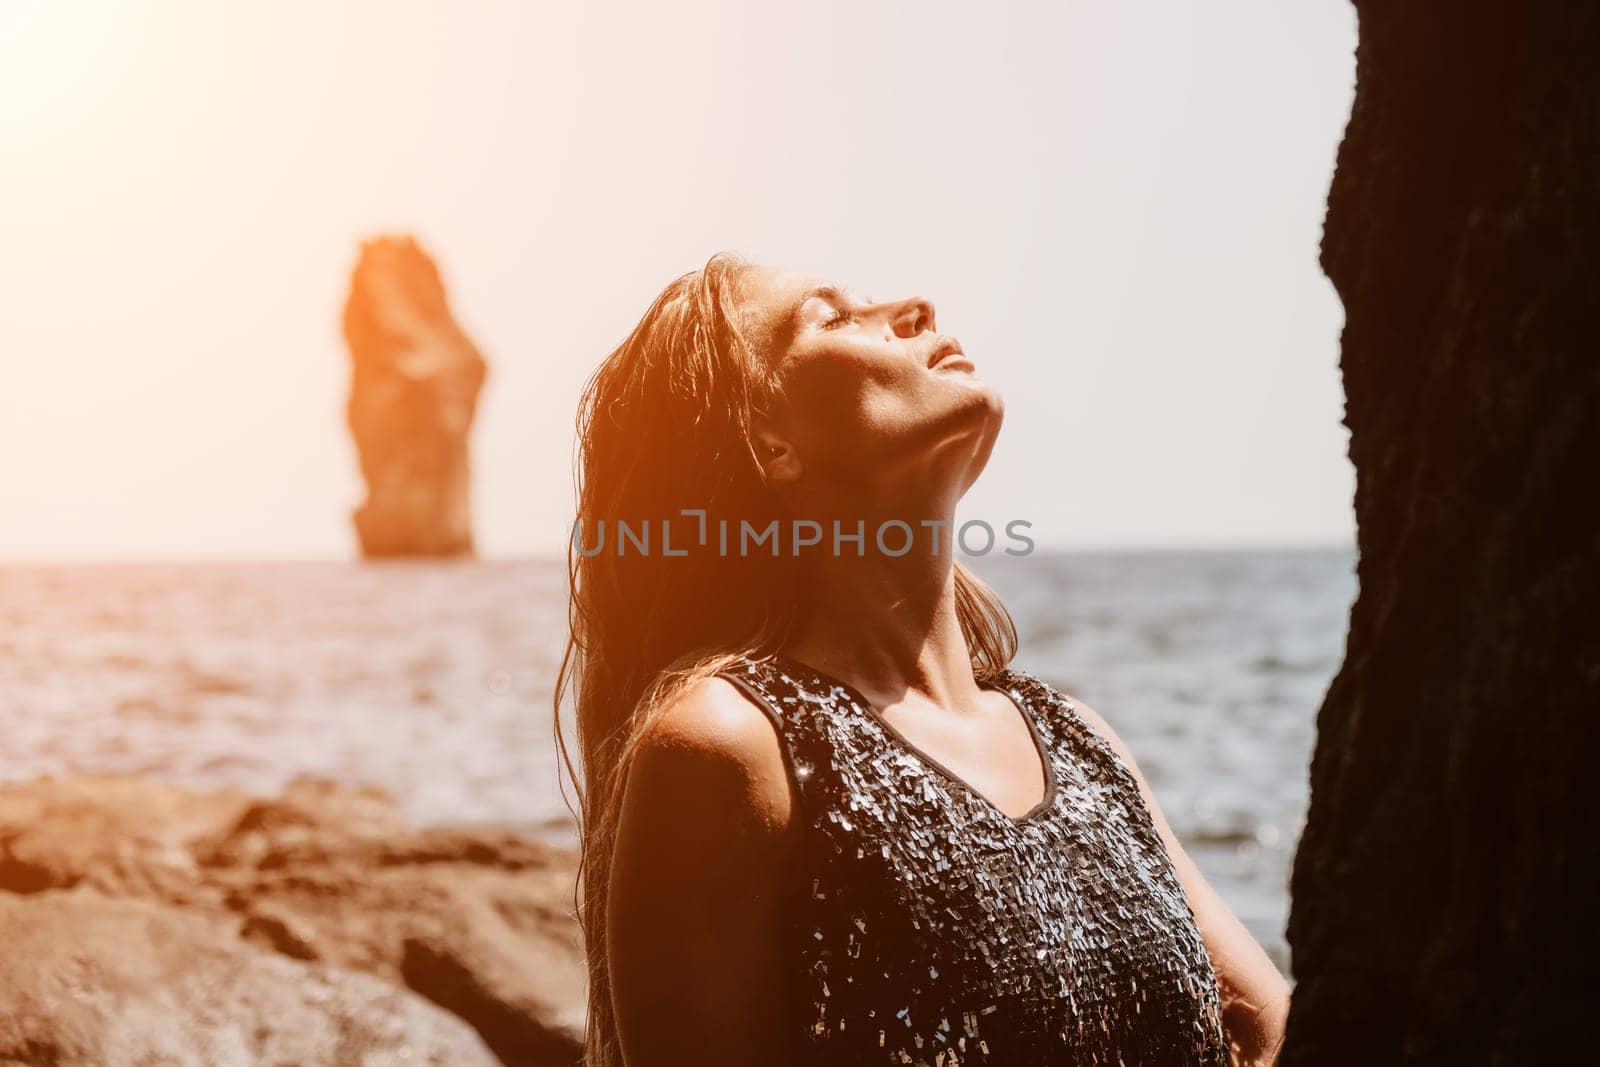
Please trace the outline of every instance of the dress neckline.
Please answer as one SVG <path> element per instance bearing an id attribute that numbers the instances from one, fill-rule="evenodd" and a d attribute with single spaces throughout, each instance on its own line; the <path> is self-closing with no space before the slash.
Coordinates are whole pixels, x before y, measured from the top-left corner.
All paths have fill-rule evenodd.
<path id="1" fill-rule="evenodd" d="M 1014 687 L 975 676 L 975 681 L 980 687 L 998 692 L 1007 697 L 1027 726 L 1044 779 L 1045 787 L 1042 797 L 1032 808 L 1019 816 L 1009 813 L 960 775 L 912 741 L 880 712 L 877 707 L 852 685 L 809 664 L 780 652 L 774 654 L 777 660 L 838 688 L 866 715 L 902 748 L 962 792 L 975 799 L 1008 822 L 1020 826 L 1035 820 L 1053 807 L 1058 789 L 1058 781 L 1053 759 L 1038 729 L 1032 704 Z M 1010 671 L 1003 671 L 1000 677 L 1010 677 Z"/>

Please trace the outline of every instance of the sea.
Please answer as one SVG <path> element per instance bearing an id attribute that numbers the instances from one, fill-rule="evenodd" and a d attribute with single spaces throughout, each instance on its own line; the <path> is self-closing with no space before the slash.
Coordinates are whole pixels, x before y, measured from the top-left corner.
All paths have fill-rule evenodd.
<path id="1" fill-rule="evenodd" d="M 551 698 L 566 626 L 564 563 L 553 559 L 474 562 L 309 562 L 8 565 L 0 573 L 0 781 L 110 773 L 147 775 L 193 785 L 272 792 L 301 776 L 381 786 L 416 824 L 498 823 L 561 841 L 575 837 L 553 738 Z M 1200 868 L 1286 974 L 1287 877 L 1307 803 L 1307 774 L 1317 709 L 1340 660 L 1355 583 L 1350 550 L 1048 553 L 967 561 L 1007 602 L 1023 640 L 1016 662 L 1099 710 L 1126 741 L 1173 826 Z"/>

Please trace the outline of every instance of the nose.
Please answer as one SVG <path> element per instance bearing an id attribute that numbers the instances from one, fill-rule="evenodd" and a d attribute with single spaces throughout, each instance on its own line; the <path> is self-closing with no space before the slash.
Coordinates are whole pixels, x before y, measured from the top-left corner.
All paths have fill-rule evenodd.
<path id="1" fill-rule="evenodd" d="M 891 325 L 896 336 L 904 338 L 915 337 L 921 333 L 935 329 L 935 309 L 931 301 L 921 297 L 913 297 L 898 304 L 890 316 Z"/>

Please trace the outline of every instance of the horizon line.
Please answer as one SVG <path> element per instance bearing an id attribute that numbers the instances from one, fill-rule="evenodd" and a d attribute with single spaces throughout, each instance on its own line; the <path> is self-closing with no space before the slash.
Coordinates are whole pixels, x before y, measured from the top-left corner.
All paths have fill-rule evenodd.
<path id="1" fill-rule="evenodd" d="M 160 566 L 183 565 L 349 564 L 493 564 L 538 562 L 563 563 L 567 556 L 560 550 L 449 556 L 402 556 L 366 558 L 355 552 L 348 555 L 314 554 L 292 554 L 212 553 L 111 555 L 106 554 L 54 555 L 0 555 L 0 568 L 39 566 Z M 1353 541 L 1315 540 L 1255 541 L 1205 541 L 1183 542 L 1143 541 L 1117 542 L 1086 542 L 1079 544 L 1040 544 L 1026 556 L 987 555 L 983 556 L 958 555 L 958 560 L 967 563 L 995 560 L 1007 562 L 1020 561 L 1037 556 L 1068 556 L 1287 553 L 1355 552 L 1357 544 Z"/>

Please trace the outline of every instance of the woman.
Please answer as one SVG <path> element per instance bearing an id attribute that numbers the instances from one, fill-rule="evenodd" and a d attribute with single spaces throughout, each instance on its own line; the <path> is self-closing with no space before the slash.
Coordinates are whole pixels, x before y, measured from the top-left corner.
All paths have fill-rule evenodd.
<path id="1" fill-rule="evenodd" d="M 1092 709 L 1009 667 L 1017 637 L 1002 604 L 953 559 L 950 531 L 957 502 L 984 467 L 1002 420 L 1002 402 L 921 299 L 872 303 L 815 278 L 719 257 L 669 286 L 589 383 L 579 417 L 579 503 L 572 554 L 572 635 L 555 701 L 574 688 L 582 771 L 582 915 L 590 967 L 590 1064 L 1222 1064 L 1268 1062 L 1281 1038 L 1289 991 L 1272 965 L 1186 857 L 1114 732 Z"/>

